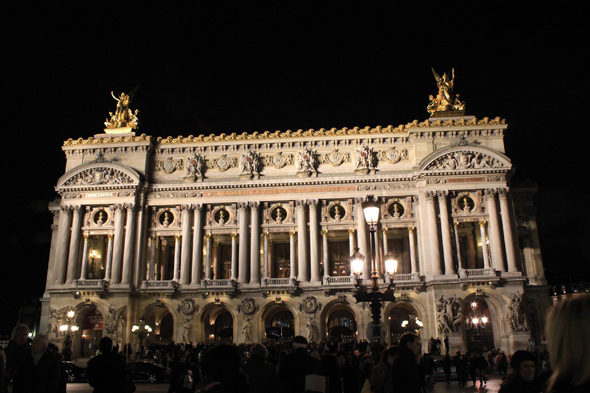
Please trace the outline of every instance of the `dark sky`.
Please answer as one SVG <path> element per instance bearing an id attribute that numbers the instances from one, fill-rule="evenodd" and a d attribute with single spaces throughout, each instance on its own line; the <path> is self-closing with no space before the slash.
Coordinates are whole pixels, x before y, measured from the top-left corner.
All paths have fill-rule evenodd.
<path id="1" fill-rule="evenodd" d="M 45 205 L 56 196 L 53 187 L 64 171 L 65 159 L 60 145 L 68 138 L 85 138 L 102 132 L 104 119 L 116 106 L 109 92 L 127 92 L 139 85 L 132 107 L 140 110 L 141 132 L 158 137 L 220 133 L 397 125 L 427 118 L 428 96 L 437 91 L 430 67 L 441 73 L 456 68 L 455 90 L 467 103 L 467 114 L 480 118 L 501 116 L 507 120 L 506 149 L 517 169 L 517 179 L 536 181 L 540 188 L 536 198 L 543 256 L 550 281 L 589 280 L 588 256 L 581 249 L 590 240 L 586 162 L 588 143 L 588 61 L 582 60 L 589 47 L 587 26 L 582 9 L 571 8 L 569 2 L 557 2 L 413 1 L 411 6 L 392 5 L 407 2 L 331 1 L 235 1 L 196 2 L 163 1 L 125 2 L 4 2 L 0 7 L 2 65 L 1 84 L 2 90 L 4 205 L 2 229 L 3 250 L 0 268 L 0 308 L 3 312 L 0 334 L 13 326 L 24 297 L 43 294 L 48 259 L 51 217 Z"/>

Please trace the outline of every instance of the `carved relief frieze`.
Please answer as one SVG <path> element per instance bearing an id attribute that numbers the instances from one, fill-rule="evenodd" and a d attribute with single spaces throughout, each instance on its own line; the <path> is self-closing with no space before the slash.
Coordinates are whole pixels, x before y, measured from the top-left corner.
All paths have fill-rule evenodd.
<path id="1" fill-rule="evenodd" d="M 396 190 L 413 189 L 418 187 L 415 183 L 386 183 L 384 184 L 374 184 L 360 185 L 356 187 L 358 191 L 371 191 L 392 190 Z"/>
<path id="2" fill-rule="evenodd" d="M 306 148 L 297 152 L 296 161 L 297 176 L 300 177 L 317 176 L 317 170 L 316 168 L 318 163 L 317 156 L 318 156 L 317 151 Z"/>
<path id="3" fill-rule="evenodd" d="M 147 197 L 148 200 L 161 199 L 184 198 L 189 198 L 202 197 L 204 193 L 192 190 L 187 191 L 159 191 L 151 192 Z"/>
<path id="4" fill-rule="evenodd" d="M 392 147 L 391 149 L 385 150 L 380 151 L 378 155 L 379 161 L 387 161 L 391 164 L 395 164 L 403 160 L 408 160 L 408 149 L 397 149 L 396 147 Z"/>
<path id="5" fill-rule="evenodd" d="M 221 171 L 226 171 L 231 168 L 237 167 L 237 159 L 234 157 L 228 157 L 226 154 L 222 154 L 220 158 L 208 160 L 206 161 L 208 169 L 217 169 Z"/>
<path id="6" fill-rule="evenodd" d="M 163 171 L 168 174 L 175 172 L 176 170 L 180 170 L 184 169 L 184 162 L 181 158 L 176 160 L 169 156 L 166 160 L 158 160 L 155 164 L 154 171 Z"/>
<path id="7" fill-rule="evenodd" d="M 66 181 L 62 186 L 85 186 L 108 185 L 133 184 L 134 180 L 128 175 L 117 169 L 108 167 L 96 167 L 87 169 L 75 175 Z"/>
<path id="8" fill-rule="evenodd" d="M 205 165 L 205 157 L 195 153 L 193 155 L 186 158 L 186 175 L 184 179 L 185 182 L 198 181 L 203 180 L 203 173 Z"/>
<path id="9" fill-rule="evenodd" d="M 438 158 L 431 163 L 424 169 L 425 171 L 448 170 L 463 170 L 490 169 L 503 168 L 505 164 L 487 154 L 473 150 L 463 150 L 448 153 Z"/>
<path id="10" fill-rule="evenodd" d="M 260 163 L 260 154 L 250 148 L 246 153 L 241 155 L 239 162 L 240 178 L 244 180 L 258 179 L 259 175 Z"/>
<path id="11" fill-rule="evenodd" d="M 377 162 L 376 154 L 374 149 L 367 145 L 363 145 L 363 146 L 354 150 L 352 155 L 352 159 L 356 174 L 374 174 Z"/>
<path id="12" fill-rule="evenodd" d="M 331 152 L 320 155 L 320 162 L 325 164 L 329 164 L 333 166 L 339 166 L 344 163 L 351 161 L 350 157 L 350 153 L 344 153 L 335 148 Z"/>
<path id="13" fill-rule="evenodd" d="M 76 192 L 68 192 L 60 191 L 58 195 L 61 195 L 64 200 L 69 199 L 77 199 L 90 197 L 94 197 L 98 196 L 99 197 L 105 195 L 100 195 L 101 193 Z M 110 197 L 124 197 L 135 196 L 135 190 L 123 190 L 121 191 L 113 192 L 109 192 L 108 195 Z"/>
<path id="14" fill-rule="evenodd" d="M 294 162 L 292 154 L 285 154 L 281 151 L 275 153 L 277 154 L 264 156 L 263 161 L 265 166 L 272 166 L 278 169 L 280 169 L 288 165 L 293 165 Z"/>

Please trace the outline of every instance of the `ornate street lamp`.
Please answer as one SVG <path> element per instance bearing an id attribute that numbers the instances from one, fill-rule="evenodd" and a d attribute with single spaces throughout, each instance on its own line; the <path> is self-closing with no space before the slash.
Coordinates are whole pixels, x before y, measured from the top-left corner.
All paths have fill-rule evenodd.
<path id="1" fill-rule="evenodd" d="M 356 290 L 354 296 L 358 302 L 367 302 L 370 304 L 373 322 L 372 330 L 374 342 L 382 343 L 381 328 L 381 307 L 383 303 L 388 301 L 395 302 L 394 292 L 395 288 L 393 277 L 397 269 L 397 261 L 394 260 L 391 253 L 387 253 L 385 257 L 385 262 L 386 272 L 390 279 L 390 283 L 385 291 L 381 292 L 379 287 L 376 263 L 376 247 L 374 238 L 379 217 L 380 208 L 378 204 L 374 202 L 373 197 L 369 196 L 363 206 L 363 211 L 366 221 L 369 225 L 371 254 L 371 287 L 370 293 L 362 284 L 362 274 L 364 261 L 365 257 L 360 253 L 358 248 L 355 249 L 355 253 L 351 256 L 351 268 L 356 280 Z"/>
<path id="2" fill-rule="evenodd" d="M 60 331 L 62 335 L 65 335 L 64 347 L 62 351 L 65 361 L 70 361 L 72 354 L 72 348 L 71 350 L 72 341 L 71 334 L 79 330 L 79 327 L 73 324 L 73 320 L 75 315 L 75 312 L 71 306 L 66 315 L 65 322 L 66 323 L 60 326 Z"/>
<path id="3" fill-rule="evenodd" d="M 146 338 L 149 333 L 152 332 L 152 328 L 148 325 L 147 326 L 145 317 L 141 317 L 139 321 L 139 325 L 134 325 L 132 328 L 132 332 L 137 336 L 140 341 L 140 356 L 143 357 L 143 339 Z"/>

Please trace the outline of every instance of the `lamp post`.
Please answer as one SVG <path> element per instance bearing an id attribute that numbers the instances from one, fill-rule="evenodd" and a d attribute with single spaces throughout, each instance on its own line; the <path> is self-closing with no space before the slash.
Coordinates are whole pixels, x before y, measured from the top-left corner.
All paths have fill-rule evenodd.
<path id="1" fill-rule="evenodd" d="M 72 343 L 71 333 L 78 331 L 79 327 L 73 324 L 73 319 L 75 315 L 74 309 L 70 307 L 66 314 L 65 322 L 66 323 L 60 326 L 60 331 L 62 335 L 65 334 L 64 347 L 62 352 L 64 356 L 64 361 L 71 361 L 72 351 L 71 347 Z"/>
<path id="2" fill-rule="evenodd" d="M 369 196 L 363 206 L 363 211 L 366 221 L 369 225 L 371 254 L 371 284 L 370 293 L 362 284 L 362 274 L 364 261 L 365 257 L 360 253 L 358 248 L 355 248 L 355 252 L 351 257 L 351 269 L 355 277 L 356 281 L 355 285 L 356 289 L 354 296 L 358 302 L 369 302 L 372 315 L 372 324 L 373 342 L 382 343 L 381 330 L 381 307 L 383 303 L 388 301 L 395 302 L 394 289 L 395 291 L 394 276 L 397 269 L 397 261 L 393 259 L 393 255 L 388 252 L 385 257 L 385 266 L 390 282 L 387 288 L 384 292 L 380 292 L 376 263 L 376 245 L 374 241 L 374 237 L 379 216 L 380 208 L 378 204 L 373 201 L 373 197 Z"/>
<path id="3" fill-rule="evenodd" d="M 132 332 L 137 336 L 140 341 L 140 350 L 139 352 L 141 357 L 143 357 L 143 339 L 147 337 L 147 335 L 153 330 L 150 326 L 146 324 L 146 320 L 145 317 L 141 317 L 139 321 L 139 325 L 134 325 L 132 328 Z M 137 358 L 137 353 L 136 356 Z"/>

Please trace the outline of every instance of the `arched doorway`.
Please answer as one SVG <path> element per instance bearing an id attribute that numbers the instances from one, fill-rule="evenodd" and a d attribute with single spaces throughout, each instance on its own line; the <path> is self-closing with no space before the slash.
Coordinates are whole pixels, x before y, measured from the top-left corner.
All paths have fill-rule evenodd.
<path id="1" fill-rule="evenodd" d="M 76 325 L 80 328 L 75 335 L 72 344 L 72 353 L 73 357 L 87 358 L 93 356 L 99 348 L 99 342 L 103 335 L 103 324 L 104 322 L 102 314 L 95 305 L 81 309 L 76 318 Z"/>
<path id="2" fill-rule="evenodd" d="M 265 323 L 265 338 L 271 341 L 276 341 L 282 339 L 289 339 L 294 337 L 294 316 L 290 311 L 283 308 L 276 311 L 269 317 Z"/>
<path id="3" fill-rule="evenodd" d="M 148 333 L 144 342 L 145 346 L 151 343 L 155 343 L 166 344 L 174 341 L 174 319 L 169 310 L 165 307 L 154 307 L 150 312 L 145 315 L 146 324 L 152 328 L 152 332 Z"/>
<path id="4" fill-rule="evenodd" d="M 357 326 L 355 318 L 351 311 L 343 309 L 339 309 L 331 313 L 328 318 L 327 329 L 329 340 L 348 339 L 354 339 L 357 335 Z"/>
<path id="5" fill-rule="evenodd" d="M 389 314 L 388 318 L 390 341 L 393 344 L 397 344 L 403 334 L 410 332 L 419 334 L 419 330 L 422 326 L 422 322 L 418 318 L 416 310 L 412 306 L 401 303 L 392 308 Z"/>
<path id="6" fill-rule="evenodd" d="M 484 298 L 476 295 L 471 302 L 467 301 L 463 303 L 462 307 L 463 315 L 466 316 L 462 324 L 468 352 L 483 353 L 495 347 L 494 342 L 493 329 L 490 312 L 488 305 Z"/>

